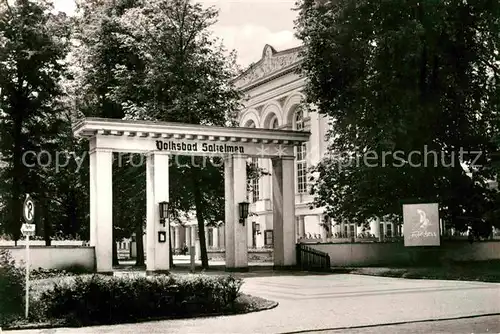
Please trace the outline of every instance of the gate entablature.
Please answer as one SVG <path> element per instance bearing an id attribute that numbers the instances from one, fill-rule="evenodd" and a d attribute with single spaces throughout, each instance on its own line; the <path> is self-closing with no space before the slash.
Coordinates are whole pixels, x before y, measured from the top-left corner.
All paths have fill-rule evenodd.
<path id="1" fill-rule="evenodd" d="M 309 140 L 310 133 L 302 131 L 279 130 L 233 127 L 222 127 L 168 122 L 134 121 L 94 118 L 86 118 L 75 125 L 73 131 L 76 136 L 83 137 L 90 139 L 91 149 L 98 148 L 119 152 L 144 153 L 155 151 L 159 151 L 183 155 L 215 155 L 238 154 L 265 158 L 293 156 L 293 147 Z"/>

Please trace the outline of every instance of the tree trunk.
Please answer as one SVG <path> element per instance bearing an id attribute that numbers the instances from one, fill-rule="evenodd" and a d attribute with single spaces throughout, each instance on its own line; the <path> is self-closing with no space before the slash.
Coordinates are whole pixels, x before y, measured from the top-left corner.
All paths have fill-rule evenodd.
<path id="1" fill-rule="evenodd" d="M 170 227 L 169 228 L 169 258 L 170 268 L 172 268 L 174 267 L 173 258 L 173 254 L 172 239 L 172 235 Z"/>
<path id="2" fill-rule="evenodd" d="M 43 218 L 43 233 L 46 247 L 47 246 L 51 246 L 52 226 L 50 219 L 49 221 L 48 208 L 47 200 L 45 197 L 42 201 L 41 206 Z"/>
<path id="3" fill-rule="evenodd" d="M 143 234 L 143 229 L 142 220 L 139 225 L 137 223 L 136 230 L 136 266 L 140 266 L 141 267 L 145 265 L 144 253 Z"/>
<path id="4" fill-rule="evenodd" d="M 114 228 L 113 231 L 113 235 L 112 240 L 113 238 L 112 247 L 112 265 L 114 266 L 118 266 L 119 264 L 118 255 L 118 251 L 116 242 Z"/>
<path id="5" fill-rule="evenodd" d="M 13 180 L 12 199 L 11 206 L 12 210 L 10 220 L 9 233 L 15 241 L 19 240 L 21 236 L 20 227 L 21 229 L 22 212 L 22 208 L 21 187 L 21 178 L 18 171 L 20 167 L 18 163 L 14 162 L 14 169 L 13 173 L 14 175 Z"/>
<path id="6" fill-rule="evenodd" d="M 202 268 L 207 269 L 209 268 L 207 250 L 206 244 L 205 229 L 203 210 L 202 195 L 200 191 L 198 177 L 193 177 L 193 188 L 195 204 L 196 215 L 198 224 L 198 233 L 199 237 L 201 258 L 202 264 Z M 193 169 L 193 176 L 197 175 L 196 171 Z"/>
<path id="7" fill-rule="evenodd" d="M 21 103 L 15 107 L 17 114 L 14 119 L 13 130 L 14 143 L 13 147 L 12 194 L 11 218 L 9 232 L 14 240 L 16 245 L 21 236 L 20 227 L 21 229 L 22 209 L 22 202 L 25 198 L 21 198 L 23 186 L 22 181 L 25 176 L 22 160 L 22 148 L 23 144 L 22 137 L 22 130 L 24 109 Z"/>
<path id="8" fill-rule="evenodd" d="M 71 235 L 72 235 L 76 238 L 80 231 L 80 228 L 77 215 L 77 201 L 75 193 L 72 189 L 69 195 L 69 205 L 68 210 L 69 220 Z"/>

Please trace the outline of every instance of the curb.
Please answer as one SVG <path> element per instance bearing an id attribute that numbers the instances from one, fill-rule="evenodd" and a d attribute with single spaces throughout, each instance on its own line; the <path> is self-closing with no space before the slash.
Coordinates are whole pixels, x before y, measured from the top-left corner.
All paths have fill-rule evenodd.
<path id="1" fill-rule="evenodd" d="M 450 281 L 469 282 L 476 283 L 480 282 L 485 283 L 500 283 L 500 281 L 498 278 L 488 279 L 474 279 L 467 277 L 465 279 L 460 277 L 452 277 L 444 278 L 428 277 L 422 276 L 408 277 L 404 275 L 408 273 L 404 273 L 401 275 L 389 275 L 374 273 L 368 273 L 360 271 L 354 270 L 347 274 L 365 276 L 378 277 L 391 278 L 409 280 L 421 280 L 444 281 Z"/>
<path id="2" fill-rule="evenodd" d="M 477 318 L 491 316 L 499 316 L 500 313 L 487 313 L 489 314 L 472 315 L 466 316 L 452 317 L 436 319 L 429 319 L 409 321 L 405 321 L 389 323 L 375 324 L 354 326 L 334 327 L 330 328 L 314 329 L 301 330 L 297 331 L 286 332 L 282 332 L 279 334 L 293 334 L 304 333 L 319 332 L 339 330 L 359 329 L 366 328 L 372 328 L 390 326 L 409 324 L 428 322 L 433 322 L 454 320 L 467 319 Z"/>

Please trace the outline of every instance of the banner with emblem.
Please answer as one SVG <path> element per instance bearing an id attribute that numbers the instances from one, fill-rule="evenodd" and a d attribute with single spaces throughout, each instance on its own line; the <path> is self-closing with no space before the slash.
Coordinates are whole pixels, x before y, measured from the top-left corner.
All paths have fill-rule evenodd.
<path id="1" fill-rule="evenodd" d="M 440 246 L 440 232 L 439 207 L 437 203 L 420 203 L 418 204 L 403 204 L 404 236 L 404 246 Z"/>

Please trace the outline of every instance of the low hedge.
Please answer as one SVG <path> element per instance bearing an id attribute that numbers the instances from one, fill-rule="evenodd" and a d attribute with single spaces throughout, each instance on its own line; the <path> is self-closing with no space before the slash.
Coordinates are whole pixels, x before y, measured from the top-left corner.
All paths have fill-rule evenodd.
<path id="1" fill-rule="evenodd" d="M 184 317 L 220 313 L 230 311 L 234 306 L 235 301 L 238 296 L 242 281 L 231 276 L 205 276 L 201 275 L 183 276 L 127 277 L 109 277 L 98 275 L 77 277 L 67 282 L 56 283 L 53 288 L 46 291 L 41 295 L 40 304 L 44 306 L 48 317 L 65 321 L 69 325 L 81 326 L 86 325 L 130 322 L 155 318 Z"/>
<path id="2" fill-rule="evenodd" d="M 25 298 L 25 277 L 23 268 L 17 266 L 9 252 L 5 250 L 0 250 L 0 326 L 2 326 L 21 316 L 24 312 Z"/>

